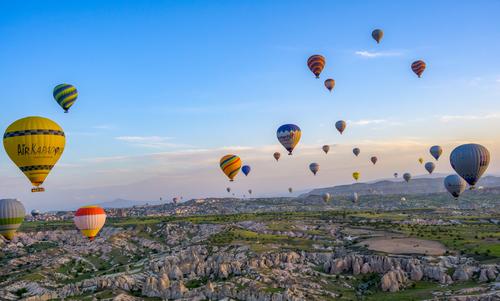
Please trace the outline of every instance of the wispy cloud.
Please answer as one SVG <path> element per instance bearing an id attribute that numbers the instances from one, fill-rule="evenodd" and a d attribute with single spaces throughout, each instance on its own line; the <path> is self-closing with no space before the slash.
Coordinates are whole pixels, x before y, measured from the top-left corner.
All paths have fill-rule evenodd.
<path id="1" fill-rule="evenodd" d="M 188 145 L 170 142 L 175 138 L 171 137 L 151 136 L 120 136 L 115 138 L 116 140 L 125 142 L 135 146 L 141 147 L 152 148 L 172 148 L 187 147 Z"/>
<path id="2" fill-rule="evenodd" d="M 95 129 L 107 130 L 116 129 L 116 126 L 115 125 L 107 124 L 102 124 L 100 125 L 96 125 L 91 127 Z"/>
<path id="3" fill-rule="evenodd" d="M 360 51 L 355 51 L 355 54 L 362 57 L 367 58 L 386 57 L 402 56 L 402 53 L 397 51 L 369 51 L 364 50 Z"/>
<path id="4" fill-rule="evenodd" d="M 389 122 L 385 119 L 361 119 L 363 120 L 353 121 L 349 121 L 348 123 L 352 125 L 356 125 L 361 126 L 379 124 L 387 123 Z"/>
<path id="5" fill-rule="evenodd" d="M 438 116 L 439 120 L 442 122 L 462 121 L 471 120 L 477 120 L 494 119 L 498 119 L 500 118 L 500 114 L 498 113 L 490 113 L 492 114 L 480 115 L 448 115 Z"/>

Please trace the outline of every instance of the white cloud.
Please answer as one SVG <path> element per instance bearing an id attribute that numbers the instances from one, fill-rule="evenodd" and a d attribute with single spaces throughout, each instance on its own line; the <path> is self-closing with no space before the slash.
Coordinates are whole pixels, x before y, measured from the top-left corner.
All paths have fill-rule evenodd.
<path id="1" fill-rule="evenodd" d="M 151 136 L 120 136 L 115 138 L 116 140 L 125 142 L 135 146 L 143 147 L 148 148 L 172 148 L 187 147 L 187 145 L 174 143 L 170 142 L 175 138 L 171 137 Z"/>
<path id="2" fill-rule="evenodd" d="M 367 125 L 380 124 L 387 123 L 387 120 L 383 119 L 361 119 L 363 120 L 353 121 L 349 121 L 348 124 L 353 125 L 363 126 Z"/>
<path id="3" fill-rule="evenodd" d="M 363 57 L 367 58 L 386 57 L 401 56 L 402 54 L 401 52 L 391 51 L 368 51 L 365 50 L 361 51 L 355 51 L 355 54 L 360 56 Z"/>
<path id="4" fill-rule="evenodd" d="M 461 121 L 474 120 L 496 119 L 500 118 L 500 114 L 498 113 L 490 113 L 492 114 L 481 115 L 483 116 L 475 115 L 448 115 L 438 116 L 440 121 L 443 122 Z"/>
<path id="5" fill-rule="evenodd" d="M 109 124 L 102 124 L 100 125 L 96 125 L 91 128 L 97 129 L 106 130 L 116 129 L 116 126 Z"/>

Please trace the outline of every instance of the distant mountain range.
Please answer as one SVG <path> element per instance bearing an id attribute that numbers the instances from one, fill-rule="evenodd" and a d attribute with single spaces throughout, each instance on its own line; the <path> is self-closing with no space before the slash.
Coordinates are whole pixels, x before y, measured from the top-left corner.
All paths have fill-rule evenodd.
<path id="1" fill-rule="evenodd" d="M 115 199 L 115 200 L 107 202 L 96 204 L 106 209 L 113 208 L 129 208 L 135 206 L 154 205 L 158 205 L 163 204 L 168 202 L 166 201 L 137 201 L 121 199 Z"/>
<path id="2" fill-rule="evenodd" d="M 350 195 L 355 192 L 359 195 L 377 195 L 414 194 L 424 194 L 444 192 L 446 191 L 443 184 L 444 177 L 439 177 L 437 178 L 417 178 L 413 179 L 408 183 L 401 179 L 385 180 L 369 183 L 359 183 L 314 189 L 309 192 L 302 195 L 299 197 L 305 197 L 313 195 L 320 195 L 326 192 L 335 195 Z M 486 188 L 495 187 L 500 187 L 500 177 L 491 176 L 483 177 L 476 186 L 482 186 Z"/>

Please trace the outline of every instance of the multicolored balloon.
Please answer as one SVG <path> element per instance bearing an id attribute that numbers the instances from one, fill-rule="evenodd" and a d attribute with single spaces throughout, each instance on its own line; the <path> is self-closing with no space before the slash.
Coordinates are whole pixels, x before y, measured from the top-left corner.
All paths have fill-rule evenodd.
<path id="1" fill-rule="evenodd" d="M 448 192 L 456 199 L 465 191 L 466 187 L 466 183 L 462 178 L 457 175 L 448 175 L 444 180 L 444 185 Z"/>
<path id="2" fill-rule="evenodd" d="M 353 150 L 353 154 L 356 156 L 358 156 L 360 153 L 360 149 L 358 148 L 354 148 Z"/>
<path id="3" fill-rule="evenodd" d="M 376 29 L 372 31 L 372 35 L 373 39 L 378 43 L 376 44 L 379 44 L 381 40 L 382 39 L 384 34 L 382 30 L 380 29 Z"/>
<path id="4" fill-rule="evenodd" d="M 409 182 L 410 181 L 412 177 L 410 173 L 405 173 L 404 172 L 403 177 L 406 182 Z"/>
<path id="5" fill-rule="evenodd" d="M 374 166 L 377 162 L 378 160 L 378 158 L 376 156 L 372 156 L 370 159 Z"/>
<path id="6" fill-rule="evenodd" d="M 78 209 L 75 214 L 74 221 L 75 225 L 81 232 L 85 236 L 91 241 L 92 241 L 104 225 L 106 220 L 106 214 L 103 208 L 96 206 L 85 206 Z"/>
<path id="7" fill-rule="evenodd" d="M 281 126 L 280 126 L 277 131 L 277 137 L 279 141 L 289 153 L 287 154 L 292 155 L 293 150 L 300 140 L 301 136 L 301 132 L 300 128 L 296 125 L 292 124 L 285 124 Z"/>
<path id="8" fill-rule="evenodd" d="M 250 173 L 251 169 L 251 167 L 247 165 L 243 165 L 241 169 L 242 171 L 245 175 L 246 176 Z"/>
<path id="9" fill-rule="evenodd" d="M 325 87 L 326 87 L 331 93 L 334 88 L 335 84 L 335 80 L 330 78 L 331 79 L 326 79 L 324 82 Z"/>
<path id="10" fill-rule="evenodd" d="M 49 119 L 41 117 L 28 117 L 17 120 L 6 129 L 3 140 L 4 147 L 10 159 L 14 162 L 30 181 L 34 187 L 31 192 L 37 192 L 44 191 L 43 187 L 39 187 L 44 181 L 61 156 L 65 146 L 65 135 L 61 127 L 56 123 Z"/>
<path id="11" fill-rule="evenodd" d="M 220 160 L 220 167 L 221 169 L 224 173 L 230 180 L 230 181 L 234 181 L 234 179 L 238 173 L 241 167 L 241 160 L 238 156 L 230 154 L 223 156 Z"/>
<path id="12" fill-rule="evenodd" d="M 352 176 L 357 182 L 360 177 L 360 173 L 358 172 L 354 172 L 353 171 Z"/>
<path id="13" fill-rule="evenodd" d="M 24 220 L 26 213 L 25 209 L 23 205 L 19 200 L 15 199 L 0 199 L 0 234 L 8 240 L 12 240 L 14 237 L 17 230 L 21 225 Z"/>
<path id="14" fill-rule="evenodd" d="M 325 153 L 326 154 L 329 152 L 330 148 L 330 146 L 328 145 L 324 145 L 323 144 L 322 149 Z"/>
<path id="15" fill-rule="evenodd" d="M 340 120 L 335 123 L 335 126 L 337 130 L 338 130 L 340 134 L 342 134 L 346 127 L 346 122 L 342 120 Z"/>
<path id="16" fill-rule="evenodd" d="M 316 175 L 319 170 L 319 164 L 317 163 L 311 163 L 309 166 L 309 168 L 314 175 Z"/>
<path id="17" fill-rule="evenodd" d="M 65 113 L 68 113 L 69 108 L 73 105 L 76 100 L 78 96 L 78 92 L 76 88 L 72 85 L 68 84 L 58 84 L 53 90 L 53 96 L 59 105 L 63 108 Z"/>
<path id="18" fill-rule="evenodd" d="M 450 156 L 450 162 L 453 169 L 473 188 L 476 183 L 477 183 L 488 167 L 490 160 L 490 153 L 484 146 L 477 144 L 465 144 L 457 147 L 453 150 Z"/>
<path id="19" fill-rule="evenodd" d="M 277 162 L 280 158 L 281 154 L 279 152 L 275 152 L 273 155 L 273 156 Z"/>
<path id="20" fill-rule="evenodd" d="M 443 151 L 441 146 L 437 145 L 433 145 L 429 150 L 430 153 L 437 161 L 441 155 Z"/>
<path id="21" fill-rule="evenodd" d="M 325 203 L 330 201 L 331 199 L 331 195 L 328 193 L 326 192 L 322 194 L 322 198 Z"/>
<path id="22" fill-rule="evenodd" d="M 326 62 L 325 58 L 321 55 L 311 55 L 307 61 L 308 68 L 312 71 L 311 72 L 317 77 L 315 78 L 319 78 L 320 75 L 325 66 Z"/>
<path id="23" fill-rule="evenodd" d="M 412 71 L 420 78 L 424 71 L 426 67 L 426 63 L 425 62 L 421 60 L 416 60 L 418 61 L 413 62 L 411 66 Z"/>
<path id="24" fill-rule="evenodd" d="M 427 162 L 425 165 L 425 169 L 427 170 L 429 174 L 433 174 L 431 173 L 433 172 L 435 168 L 435 164 L 432 162 Z"/>

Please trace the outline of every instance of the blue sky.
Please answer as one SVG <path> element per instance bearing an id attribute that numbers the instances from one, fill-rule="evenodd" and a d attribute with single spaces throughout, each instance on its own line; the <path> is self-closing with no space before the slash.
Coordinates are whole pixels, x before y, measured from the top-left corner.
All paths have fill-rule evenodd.
<path id="1" fill-rule="evenodd" d="M 235 184 L 235 189 L 245 190 L 251 186 L 258 195 L 279 194 L 289 186 L 303 189 L 349 183 L 352 170 L 361 170 L 365 180 L 387 177 L 396 169 L 424 173 L 423 169 L 407 161 L 428 154 L 427 148 L 435 143 L 445 145 L 445 155 L 461 142 L 480 142 L 492 150 L 493 160 L 489 172 L 498 173 L 500 166 L 495 162 L 499 135 L 489 129 L 500 126 L 500 26 L 498 1 L 276 1 L 20 1 L 7 3 L 0 3 L 0 100 L 3 109 L 0 115 L 0 127 L 5 128 L 16 119 L 29 115 L 39 115 L 51 118 L 60 124 L 67 134 L 67 146 L 59 165 L 46 181 L 47 194 L 30 194 L 27 181 L 4 154 L 0 155 L 1 196 L 20 197 L 30 205 L 52 208 L 65 204 L 76 205 L 119 197 L 142 199 L 180 195 L 191 197 L 223 194 L 227 183 L 217 167 L 219 157 L 229 152 L 240 154 L 254 169 L 251 176 Z M 274 131 L 282 123 L 296 123 L 303 129 L 303 137 L 293 161 L 287 157 L 281 168 L 270 169 L 272 151 L 279 150 Z M 69 114 L 64 114 L 52 98 L 52 87 L 63 82 L 74 84 L 79 90 L 79 98 Z M 317 149 L 323 144 L 335 144 L 334 151 L 322 165 L 323 177 L 310 178 L 306 166 L 313 161 L 326 160 Z M 308 55 L 322 53 L 328 60 L 320 81 L 315 79 L 305 65 Z M 362 155 L 379 155 L 382 159 L 375 170 L 351 157 L 350 148 L 363 144 Z M 410 63 L 421 58 L 429 65 L 421 80 L 410 71 Z M 334 132 L 333 123 L 339 119 L 348 120 L 348 127 L 343 137 Z M 374 28 L 382 28 L 386 34 L 378 46 L 369 35 Z M 322 86 L 327 76 L 336 79 L 336 86 L 332 95 Z M 134 193 L 117 191 L 110 188 L 122 185 L 134 187 Z M 450 172 L 446 157 L 437 171 Z M 155 188 L 141 188 L 142 181 L 157 183 Z"/>

